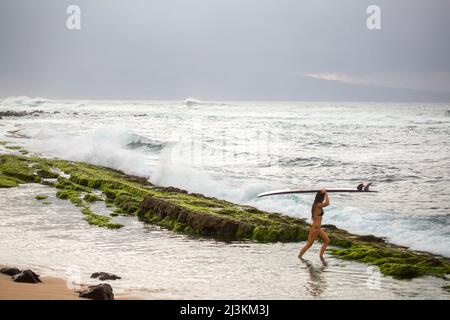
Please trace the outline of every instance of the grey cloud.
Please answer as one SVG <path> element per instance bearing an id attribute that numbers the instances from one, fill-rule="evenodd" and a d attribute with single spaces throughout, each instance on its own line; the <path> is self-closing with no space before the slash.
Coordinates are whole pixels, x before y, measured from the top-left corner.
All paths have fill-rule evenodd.
<path id="1" fill-rule="evenodd" d="M 182 99 L 192 96 L 204 99 L 337 100 L 450 100 L 450 84 L 445 74 L 450 74 L 450 44 L 448 40 L 450 2 L 443 0 L 376 0 L 310 1 L 288 0 L 172 0 L 148 1 L 140 0 L 118 1 L 83 0 L 79 1 L 23 0 L 1 0 L 0 5 L 0 96 L 23 95 L 59 98 L 140 99 Z M 373 75 L 389 74 L 391 78 L 385 78 L 387 87 L 397 87 L 390 79 L 395 78 L 403 89 L 383 88 L 383 79 L 378 76 L 375 84 L 348 84 L 295 76 L 293 73 L 337 73 L 365 79 Z M 70 31 L 65 28 L 66 9 L 69 4 L 78 4 L 82 11 L 82 30 Z M 365 27 L 366 9 L 369 4 L 378 4 L 382 11 L 382 30 L 370 31 Z M 411 75 L 435 77 L 436 86 L 431 80 L 422 89 L 418 80 L 410 87 L 408 80 Z"/>

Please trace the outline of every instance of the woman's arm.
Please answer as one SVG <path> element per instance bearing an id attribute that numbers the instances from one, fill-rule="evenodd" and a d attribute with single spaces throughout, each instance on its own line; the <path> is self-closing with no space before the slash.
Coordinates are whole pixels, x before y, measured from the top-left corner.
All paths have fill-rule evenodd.
<path id="1" fill-rule="evenodd" d="M 325 194 L 325 198 L 323 202 L 319 204 L 317 204 L 321 207 L 325 207 L 329 205 L 329 201 L 328 192 L 327 193 L 326 189 L 322 189 L 321 192 L 323 192 Z"/>
<path id="2" fill-rule="evenodd" d="M 329 197 L 327 192 L 325 190 L 325 200 L 323 204 L 323 207 L 325 207 L 329 205 Z"/>

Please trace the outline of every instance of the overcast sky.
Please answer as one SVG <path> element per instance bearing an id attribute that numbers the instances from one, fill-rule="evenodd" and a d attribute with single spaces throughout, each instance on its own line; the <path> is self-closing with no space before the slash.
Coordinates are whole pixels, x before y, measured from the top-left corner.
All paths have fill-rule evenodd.
<path id="1" fill-rule="evenodd" d="M 446 0 L 160 0 L 26 0 L 0 0 L 0 97 L 22 95 L 52 98 L 111 99 L 182 99 L 193 97 L 203 100 L 374 100 L 433 101 L 450 101 L 450 1 Z M 381 8 L 381 30 L 368 30 L 366 26 L 367 6 L 375 4 Z M 76 3 L 81 9 L 81 30 L 66 29 L 67 7 Z"/>

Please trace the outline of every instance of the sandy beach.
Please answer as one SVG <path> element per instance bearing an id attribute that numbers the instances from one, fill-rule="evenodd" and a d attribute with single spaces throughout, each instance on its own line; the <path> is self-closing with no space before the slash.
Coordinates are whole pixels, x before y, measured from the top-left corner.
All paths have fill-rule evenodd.
<path id="1" fill-rule="evenodd" d="M 73 290 L 67 288 L 65 279 L 50 277 L 41 276 L 42 283 L 33 284 L 31 283 L 20 283 L 12 281 L 11 277 L 4 274 L 0 274 L 0 300 L 84 300 L 86 299 L 79 298 L 77 293 Z"/>

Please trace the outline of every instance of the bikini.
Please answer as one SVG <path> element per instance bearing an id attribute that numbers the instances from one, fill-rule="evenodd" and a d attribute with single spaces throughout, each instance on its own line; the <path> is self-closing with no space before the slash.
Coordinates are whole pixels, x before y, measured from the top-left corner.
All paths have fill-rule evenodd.
<path id="1" fill-rule="evenodd" d="M 322 207 L 321 209 L 321 214 L 320 212 L 319 216 L 323 216 L 324 215 L 324 211 Z M 319 228 L 321 227 L 311 225 L 311 227 L 318 228 Z"/>
<path id="2" fill-rule="evenodd" d="M 322 207 L 321 209 L 321 214 L 320 212 L 319 216 L 323 216 L 324 215 L 324 211 Z"/>

